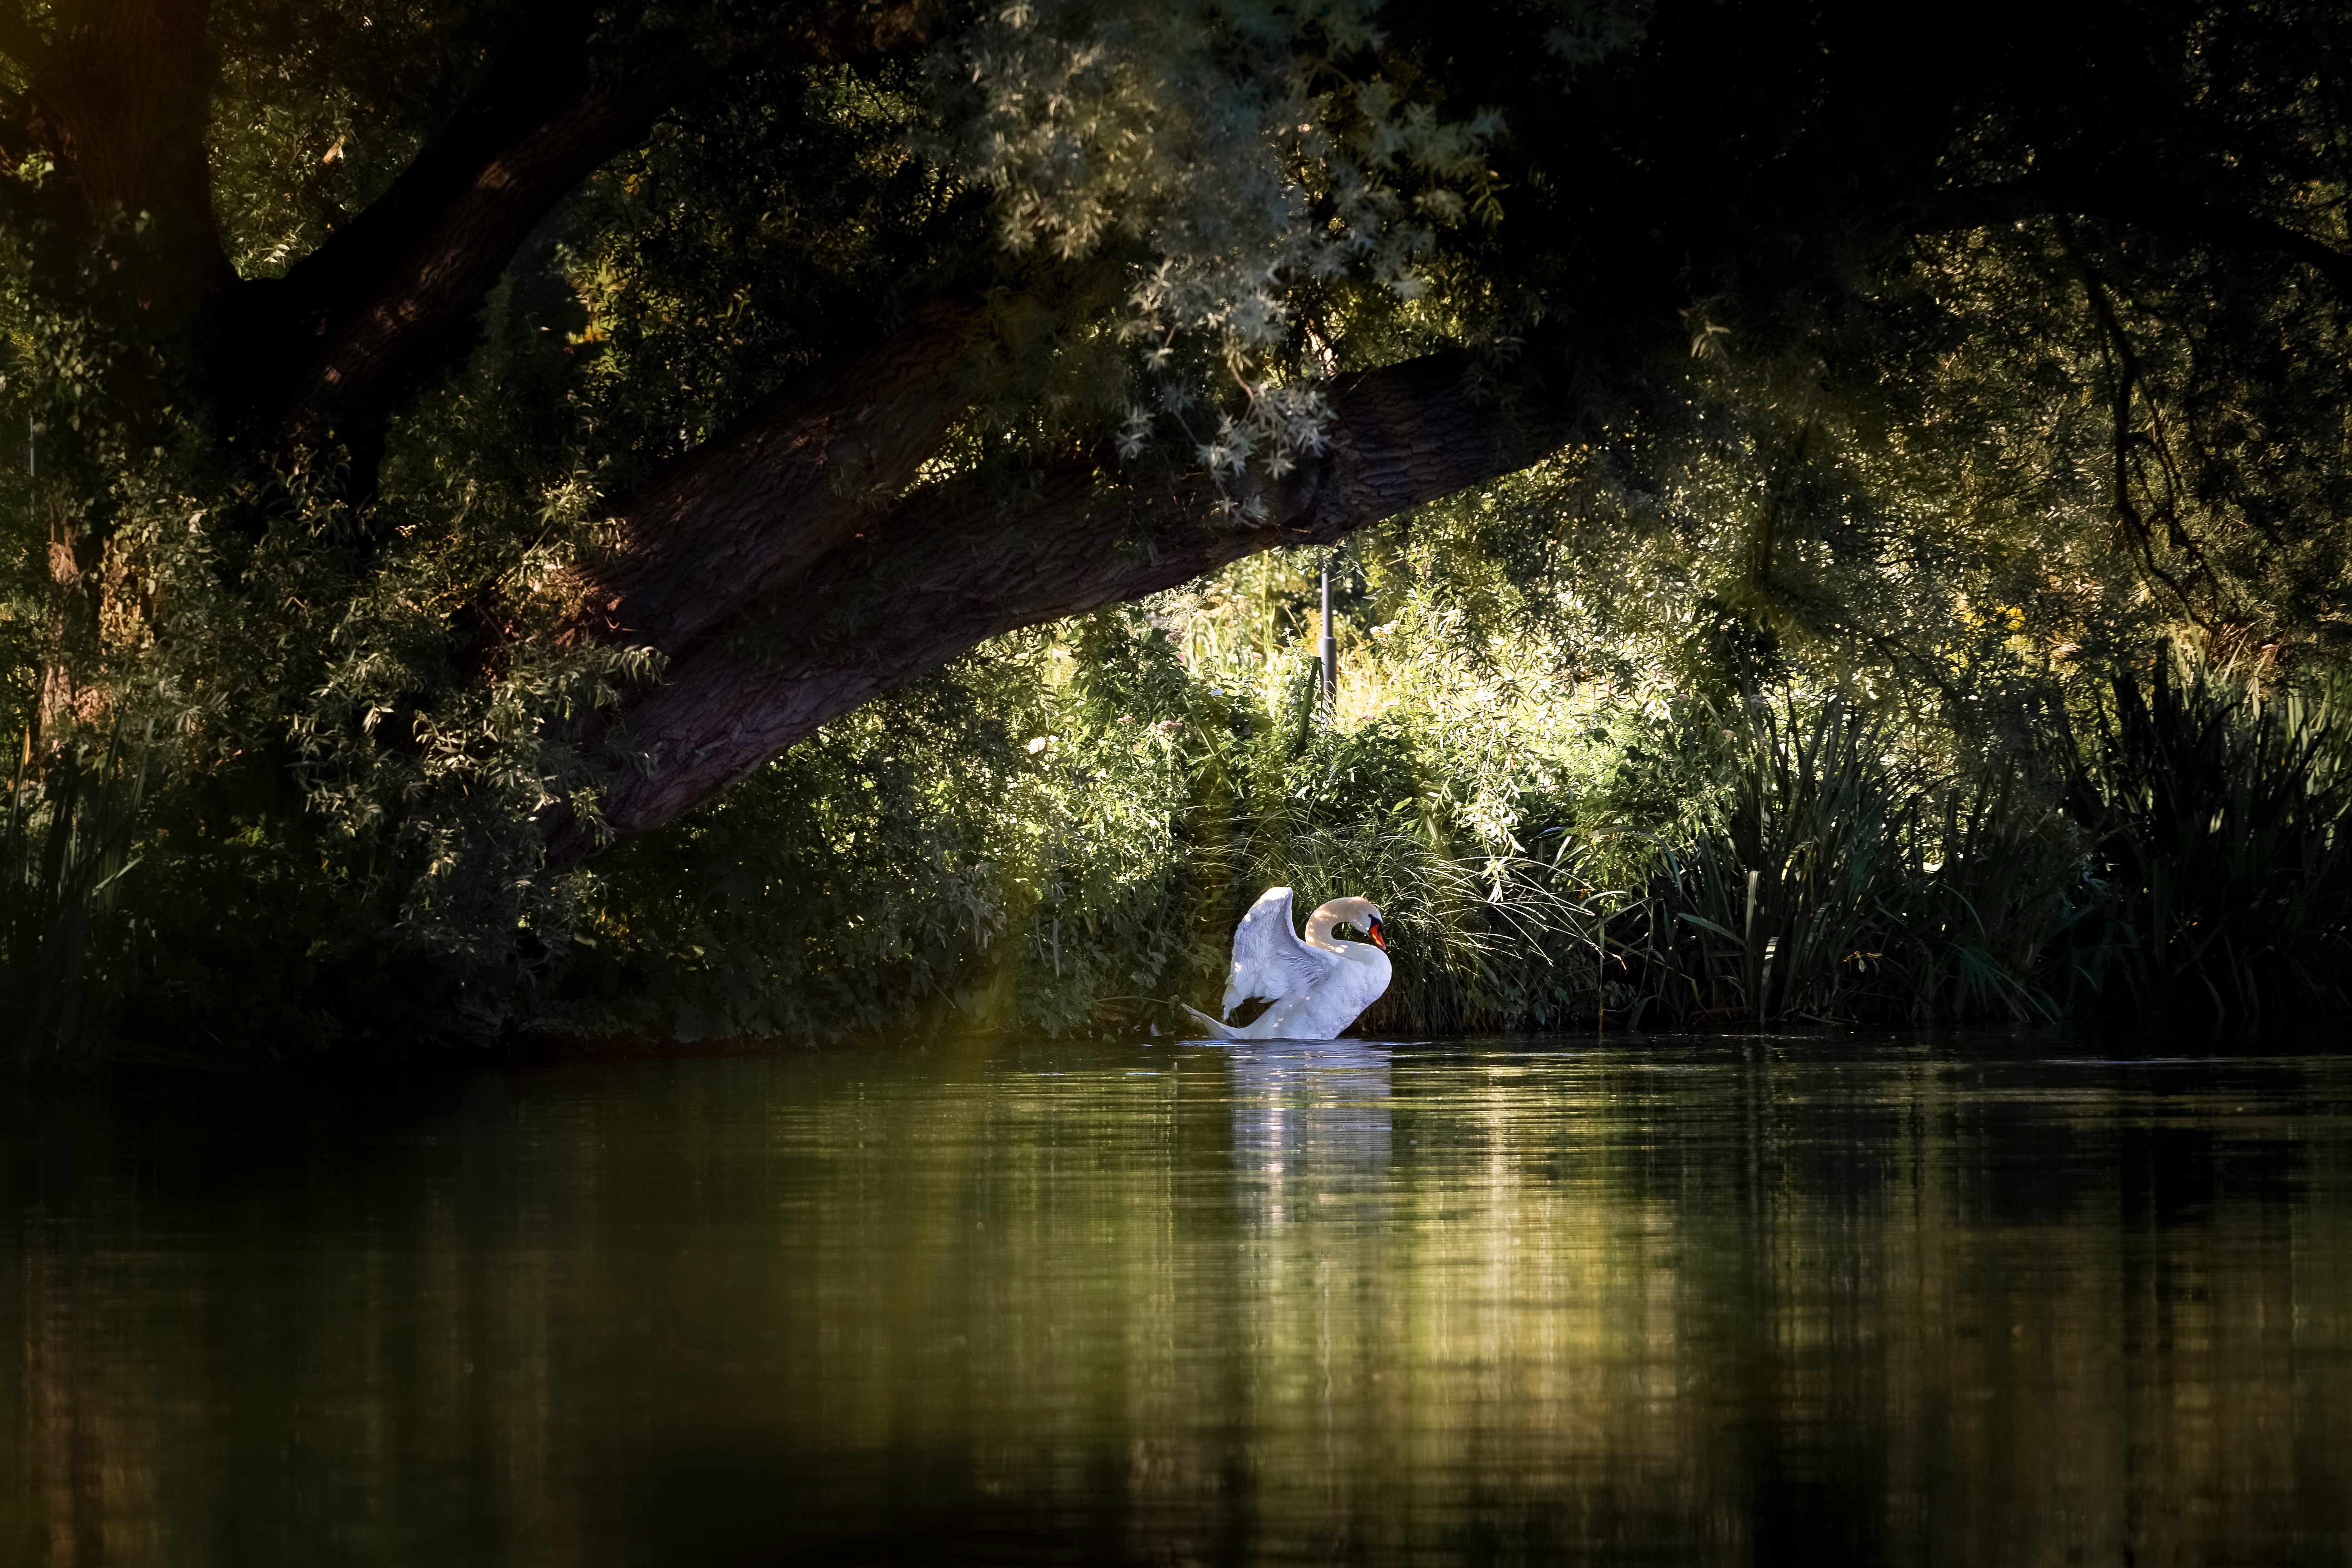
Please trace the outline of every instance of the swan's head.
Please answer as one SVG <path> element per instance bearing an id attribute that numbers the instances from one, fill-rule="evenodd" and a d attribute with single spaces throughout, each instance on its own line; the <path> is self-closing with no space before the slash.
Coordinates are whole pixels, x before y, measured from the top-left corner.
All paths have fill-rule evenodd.
<path id="1" fill-rule="evenodd" d="M 1359 896 L 1336 900 L 1325 907 L 1335 914 L 1339 921 L 1354 926 L 1366 933 L 1372 944 L 1385 950 L 1381 911 L 1369 900 Z"/>

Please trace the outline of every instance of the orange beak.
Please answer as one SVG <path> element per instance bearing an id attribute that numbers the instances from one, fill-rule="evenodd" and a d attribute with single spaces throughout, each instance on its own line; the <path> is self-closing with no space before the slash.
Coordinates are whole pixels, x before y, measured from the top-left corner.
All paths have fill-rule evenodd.
<path id="1" fill-rule="evenodd" d="M 1381 922 L 1376 919 L 1370 924 L 1368 933 L 1373 944 L 1384 950 L 1386 945 L 1382 932 Z"/>

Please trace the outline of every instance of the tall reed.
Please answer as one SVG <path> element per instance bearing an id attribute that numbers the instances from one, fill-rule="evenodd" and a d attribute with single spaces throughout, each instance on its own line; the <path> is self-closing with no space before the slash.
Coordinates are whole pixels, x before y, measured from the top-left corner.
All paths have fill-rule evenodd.
<path id="1" fill-rule="evenodd" d="M 1728 781 L 1686 827 L 1659 842 L 1655 871 L 1616 954 L 1638 977 L 1639 1016 L 1685 1026 L 1764 1025 L 1782 1021 L 2057 1017 L 2058 1005 L 2038 978 L 2047 952 L 2084 911 L 2076 852 L 2048 812 L 2027 808 L 2006 780 L 1971 784 L 1893 764 L 1886 725 L 1832 700 L 1811 708 L 1789 692 L 1751 707 L 1732 728 Z"/>
<path id="2" fill-rule="evenodd" d="M 1693 832 L 1663 846 L 1651 893 L 1650 986 L 1663 1012 L 1681 1023 L 1764 1023 L 1785 1017 L 1824 1019 L 1843 1015 L 1846 995 L 1886 943 L 1885 899 L 1901 871 L 1893 800 L 1877 755 L 1878 728 L 1834 702 L 1804 718 L 1792 701 L 1754 710 L 1740 723 L 1731 784 Z"/>
<path id="3" fill-rule="evenodd" d="M 1980 1020 L 2056 1023 L 2064 1016 L 2078 959 L 2074 938 L 2102 910 L 2102 891 L 2089 876 L 2078 834 L 2060 813 L 2031 802 L 2007 769 L 1969 783 L 1944 783 L 1921 798 L 1907 819 L 1906 888 L 1898 920 L 1897 962 L 1887 972 L 1901 986 L 1878 1011 L 1919 1021 Z"/>
<path id="4" fill-rule="evenodd" d="M 5 811 L 0 811 L 0 1017 L 21 1064 L 95 1053 L 105 1045 L 129 990 L 136 963 L 138 926 L 124 895 L 126 878 L 139 863 L 135 835 L 146 782 L 142 747 L 127 747 L 121 726 L 96 758 L 81 748 L 55 759 L 36 775 L 29 736 L 21 741 Z"/>
<path id="5" fill-rule="evenodd" d="M 2352 731 L 2342 686 L 2323 692 L 2264 691 L 2226 674 L 2159 658 L 2146 686 L 2127 674 L 2116 676 L 2077 748 L 2068 782 L 2069 808 L 2093 833 L 2092 858 L 2107 900 L 2092 955 L 2104 1006 L 2154 1022 L 2252 1022 L 2285 1012 L 2352 1006 Z"/>

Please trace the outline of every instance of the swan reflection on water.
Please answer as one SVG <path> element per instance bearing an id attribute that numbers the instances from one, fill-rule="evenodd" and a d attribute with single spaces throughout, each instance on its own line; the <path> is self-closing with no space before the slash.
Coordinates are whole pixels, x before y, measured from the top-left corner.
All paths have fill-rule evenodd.
<path id="1" fill-rule="evenodd" d="M 1232 1074 L 1233 1145 L 1237 1173 L 1254 1194 L 1260 1218 L 1270 1224 L 1285 1223 L 1291 1204 L 1328 1194 L 1385 1189 L 1391 1152 L 1391 1046 L 1384 1042 L 1334 1039 L 1234 1042 L 1224 1047 Z"/>

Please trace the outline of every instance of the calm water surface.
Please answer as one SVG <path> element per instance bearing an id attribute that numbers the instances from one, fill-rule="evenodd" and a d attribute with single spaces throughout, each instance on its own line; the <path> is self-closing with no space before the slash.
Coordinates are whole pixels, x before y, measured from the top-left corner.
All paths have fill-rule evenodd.
<path id="1" fill-rule="evenodd" d="M 2352 1058 L 2053 1059 L 2030 1042 L 1713 1040 L 1608 1045 L 1002 1046 L 523 1069 L 397 1089 L 88 1085 L 1 1090 L 0 1562 L 58 1564 L 553 1564 L 1003 1562 L 2308 1563 L 2352 1560 Z"/>

